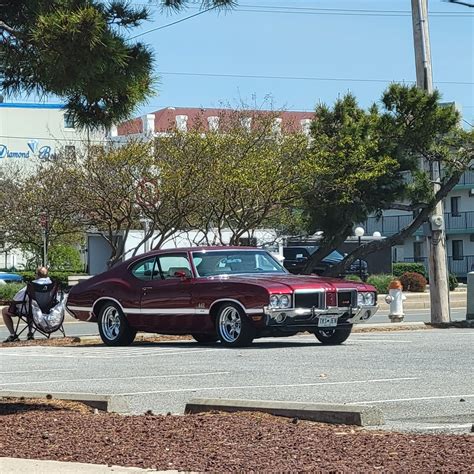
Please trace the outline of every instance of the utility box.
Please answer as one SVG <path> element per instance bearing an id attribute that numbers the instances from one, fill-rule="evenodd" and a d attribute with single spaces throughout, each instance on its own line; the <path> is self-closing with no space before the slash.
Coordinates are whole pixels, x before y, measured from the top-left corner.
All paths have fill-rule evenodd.
<path id="1" fill-rule="evenodd" d="M 474 272 L 471 272 L 467 274 L 467 310 L 466 319 L 469 320 L 474 320 Z"/>

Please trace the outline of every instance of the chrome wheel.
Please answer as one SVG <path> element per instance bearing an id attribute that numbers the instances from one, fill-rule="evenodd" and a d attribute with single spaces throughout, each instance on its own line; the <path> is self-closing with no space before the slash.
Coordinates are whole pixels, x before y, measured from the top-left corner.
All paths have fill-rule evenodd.
<path id="1" fill-rule="evenodd" d="M 236 307 L 230 306 L 226 306 L 221 312 L 219 316 L 219 333 L 221 337 L 225 342 L 230 343 L 234 343 L 239 337 L 241 333 L 242 325 L 242 321 L 241 316 L 239 312 Z"/>
<path id="2" fill-rule="evenodd" d="M 102 340 L 106 345 L 113 346 L 117 346 L 128 345 L 132 343 L 136 335 L 137 330 L 131 326 L 121 309 L 115 302 L 107 302 L 100 310 L 98 318 L 98 328 Z"/>
<path id="3" fill-rule="evenodd" d="M 110 306 L 105 309 L 102 315 L 101 322 L 102 330 L 104 334 L 110 341 L 116 340 L 120 333 L 121 321 L 121 316 L 117 308 Z"/>

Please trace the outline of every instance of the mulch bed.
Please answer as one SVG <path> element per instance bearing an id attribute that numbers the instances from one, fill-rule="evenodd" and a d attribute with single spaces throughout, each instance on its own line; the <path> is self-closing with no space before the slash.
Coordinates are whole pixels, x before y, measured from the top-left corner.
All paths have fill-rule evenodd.
<path id="1" fill-rule="evenodd" d="M 366 431 L 354 427 L 327 425 L 278 417 L 257 413 L 218 413 L 187 415 L 156 415 L 127 416 L 97 412 L 75 402 L 10 400 L 0 401 L 0 451 L 3 456 L 141 467 L 152 469 L 209 472 L 411 472 L 473 472 L 474 460 L 474 435 L 425 435 Z"/>

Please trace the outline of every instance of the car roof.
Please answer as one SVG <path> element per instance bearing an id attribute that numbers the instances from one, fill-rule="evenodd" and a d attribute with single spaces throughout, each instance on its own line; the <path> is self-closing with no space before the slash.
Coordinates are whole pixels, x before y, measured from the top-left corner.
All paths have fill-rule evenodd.
<path id="1" fill-rule="evenodd" d="M 268 252 L 267 250 L 259 248 L 254 247 L 236 246 L 196 246 L 194 247 L 183 247 L 160 249 L 160 248 L 151 250 L 151 251 L 141 254 L 135 256 L 130 258 L 125 261 L 120 263 L 113 267 L 114 268 L 122 267 L 123 265 L 128 266 L 138 261 L 148 257 L 153 257 L 158 254 L 169 254 L 187 252 L 219 251 L 223 251 L 230 250 L 239 251 L 246 250 L 263 251 Z"/>
<path id="2" fill-rule="evenodd" d="M 240 250 L 260 250 L 258 251 L 265 250 L 258 248 L 254 247 L 234 246 L 199 246 L 197 247 L 184 247 L 161 249 L 155 249 L 149 253 L 154 253 L 159 251 L 161 253 L 189 252 L 212 251 Z"/>

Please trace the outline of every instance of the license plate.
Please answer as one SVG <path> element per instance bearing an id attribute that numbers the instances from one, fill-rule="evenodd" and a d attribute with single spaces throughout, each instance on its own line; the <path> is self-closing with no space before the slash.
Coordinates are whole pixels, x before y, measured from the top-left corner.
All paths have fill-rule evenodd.
<path id="1" fill-rule="evenodd" d="M 318 327 L 333 327 L 337 326 L 337 322 L 338 318 L 337 316 L 320 316 L 318 320 Z"/>

